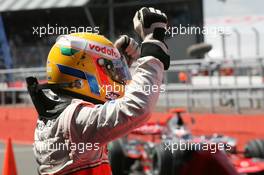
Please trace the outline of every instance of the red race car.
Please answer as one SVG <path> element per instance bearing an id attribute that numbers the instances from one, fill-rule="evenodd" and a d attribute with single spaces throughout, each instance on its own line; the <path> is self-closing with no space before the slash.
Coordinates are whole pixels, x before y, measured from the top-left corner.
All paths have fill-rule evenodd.
<path id="1" fill-rule="evenodd" d="M 242 153 L 236 150 L 236 139 L 226 136 L 215 134 L 208 136 L 193 136 L 182 118 L 182 114 L 186 111 L 183 109 L 175 109 L 171 112 L 175 113 L 164 124 L 158 123 L 149 123 L 135 130 L 129 135 L 123 138 L 113 142 L 109 146 L 109 156 L 112 168 L 113 175 L 127 175 L 131 174 L 154 175 L 238 175 L 236 174 L 264 175 L 264 141 L 260 140 L 254 140 L 249 142 Z M 196 120 L 192 119 L 192 123 L 194 124 Z"/>

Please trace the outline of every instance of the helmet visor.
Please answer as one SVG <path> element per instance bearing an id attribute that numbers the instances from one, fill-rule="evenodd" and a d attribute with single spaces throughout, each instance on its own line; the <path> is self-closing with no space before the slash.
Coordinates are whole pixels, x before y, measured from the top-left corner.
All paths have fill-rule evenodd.
<path id="1" fill-rule="evenodd" d="M 124 56 L 120 56 L 122 57 L 119 59 L 114 59 L 110 60 L 108 59 L 104 59 L 103 58 L 104 62 L 105 69 L 107 73 L 112 80 L 122 84 L 126 84 L 127 82 L 128 81 L 132 79 L 128 66 L 126 60 Z"/>

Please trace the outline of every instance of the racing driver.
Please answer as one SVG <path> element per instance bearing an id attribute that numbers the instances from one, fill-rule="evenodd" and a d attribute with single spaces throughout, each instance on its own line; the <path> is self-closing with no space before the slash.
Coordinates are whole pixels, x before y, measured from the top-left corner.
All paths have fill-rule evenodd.
<path id="1" fill-rule="evenodd" d="M 108 159 L 107 152 L 107 143 L 125 135 L 148 120 L 151 113 L 157 101 L 163 77 L 163 71 L 168 69 L 170 64 L 170 57 L 168 53 L 168 48 L 164 41 L 165 34 L 167 23 L 167 16 L 158 9 L 142 7 L 134 16 L 133 21 L 135 30 L 142 40 L 140 47 L 135 40 L 125 35 L 120 37 L 114 44 L 103 36 L 101 35 L 89 33 L 77 33 L 59 36 L 49 53 L 47 61 L 47 76 L 48 82 L 45 84 L 38 84 L 37 80 L 33 77 L 27 78 L 28 89 L 39 116 L 35 132 L 34 153 L 39 165 L 38 169 L 38 173 L 42 175 L 61 175 L 65 174 L 76 175 L 88 175 L 92 174 L 101 175 L 107 175 L 111 174 L 111 170 Z M 128 68 L 134 60 L 137 64 L 132 77 Z M 144 92 L 144 86 L 148 86 L 153 87 L 151 93 Z"/>

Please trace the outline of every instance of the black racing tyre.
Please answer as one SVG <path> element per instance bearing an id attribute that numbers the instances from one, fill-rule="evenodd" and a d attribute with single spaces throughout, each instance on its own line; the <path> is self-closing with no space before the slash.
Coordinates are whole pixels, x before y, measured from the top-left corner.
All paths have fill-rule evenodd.
<path id="1" fill-rule="evenodd" d="M 257 140 L 253 140 L 247 143 L 244 149 L 244 153 L 245 157 L 250 158 L 263 158 L 264 160 L 264 140 L 256 139 Z"/>
<path id="2" fill-rule="evenodd" d="M 130 169 L 133 164 L 135 160 L 128 157 L 126 155 L 123 148 L 124 148 L 124 145 L 122 139 L 120 139 L 115 141 L 114 141 L 110 143 L 109 154 L 109 158 L 112 171 L 112 174 L 115 175 L 128 175 L 130 171 Z"/>
<path id="3" fill-rule="evenodd" d="M 174 150 L 173 153 L 173 167 L 172 165 L 173 170 L 171 171 L 173 171 L 173 175 L 179 175 L 179 173 L 185 161 L 185 157 L 187 156 L 187 150 L 183 150 L 177 149 L 178 150 Z"/>
<path id="4" fill-rule="evenodd" d="M 197 149 L 196 146 L 197 144 L 193 145 L 191 145 L 191 148 L 180 149 L 180 148 L 174 150 L 173 153 L 173 175 L 179 175 L 183 166 L 189 162 L 192 158 L 193 153 L 197 151 L 199 151 L 199 146 Z M 176 143 L 179 145 L 180 145 L 180 142 L 174 142 L 175 145 Z M 188 143 L 187 141 L 186 143 Z"/>
<path id="5" fill-rule="evenodd" d="M 153 175 L 172 175 L 173 157 L 172 153 L 168 148 L 167 150 L 164 144 L 159 144 L 161 145 L 157 145 L 154 150 L 152 166 L 152 171 Z"/>

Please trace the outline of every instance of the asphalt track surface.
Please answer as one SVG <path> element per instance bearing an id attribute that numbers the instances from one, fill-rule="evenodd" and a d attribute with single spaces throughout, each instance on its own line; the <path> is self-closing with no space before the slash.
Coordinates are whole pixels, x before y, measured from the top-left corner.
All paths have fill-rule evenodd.
<path id="1" fill-rule="evenodd" d="M 29 145 L 13 144 L 13 148 L 16 162 L 17 172 L 18 175 L 38 175 L 36 168 L 37 168 L 37 164 L 34 157 L 32 147 L 33 146 Z M 5 144 L 2 142 L 0 142 L 0 174 L 2 173 L 3 169 L 3 165 L 5 150 Z M 141 175 L 143 174 L 136 172 L 138 173 L 131 173 L 131 175 Z"/>
<path id="2" fill-rule="evenodd" d="M 38 174 L 36 168 L 37 168 L 37 164 L 34 157 L 32 147 L 31 145 L 23 145 L 13 144 L 13 148 L 16 162 L 17 172 L 18 175 L 36 175 Z M 0 174 L 1 174 L 3 169 L 3 165 L 5 150 L 5 144 L 2 143 L 4 142 L 0 142 Z"/>

